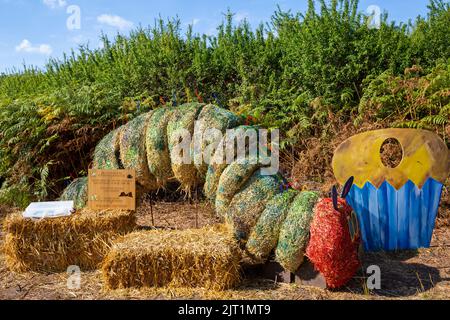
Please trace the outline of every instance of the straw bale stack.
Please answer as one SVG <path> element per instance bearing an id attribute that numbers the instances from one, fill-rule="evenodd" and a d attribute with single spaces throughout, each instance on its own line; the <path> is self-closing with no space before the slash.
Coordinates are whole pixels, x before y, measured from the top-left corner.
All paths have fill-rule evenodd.
<path id="1" fill-rule="evenodd" d="M 179 231 L 160 230 L 136 232 L 128 235 L 116 242 L 103 262 L 102 272 L 107 288 L 114 289 L 136 287 L 186 287 L 190 288 L 197 287 L 215 290 L 223 290 L 235 287 L 240 282 L 240 250 L 225 227 L 221 227 Z"/>
<path id="2" fill-rule="evenodd" d="M 72 265 L 78 266 L 83 270 L 89 270 L 96 269 L 108 251 L 111 243 L 120 236 L 133 231 L 136 226 L 136 218 L 134 213 L 126 211 L 109 211 L 93 212 L 86 210 L 82 210 L 69 217 L 38 219 L 24 219 L 20 213 L 13 213 L 6 218 L 3 225 L 3 232 L 6 236 L 3 248 L 9 269 L 19 272 L 31 271 L 48 272 L 62 272 Z"/>

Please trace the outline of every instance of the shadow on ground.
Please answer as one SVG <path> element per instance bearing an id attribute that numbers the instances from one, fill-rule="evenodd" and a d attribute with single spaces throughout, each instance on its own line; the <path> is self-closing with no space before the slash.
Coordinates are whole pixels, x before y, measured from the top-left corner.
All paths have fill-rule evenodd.
<path id="1" fill-rule="evenodd" d="M 450 281 L 450 278 L 441 278 L 439 269 L 420 263 L 405 262 L 419 255 L 417 251 L 401 251 L 403 252 L 388 253 L 384 252 L 376 253 L 368 253 L 363 256 L 363 266 L 359 275 L 352 280 L 347 289 L 353 293 L 360 294 L 368 294 L 367 285 L 369 278 L 373 273 L 369 274 L 365 272 L 371 266 L 379 266 L 381 274 L 381 289 L 370 290 L 371 294 L 383 297 L 409 297 L 429 291 L 442 281 Z"/>

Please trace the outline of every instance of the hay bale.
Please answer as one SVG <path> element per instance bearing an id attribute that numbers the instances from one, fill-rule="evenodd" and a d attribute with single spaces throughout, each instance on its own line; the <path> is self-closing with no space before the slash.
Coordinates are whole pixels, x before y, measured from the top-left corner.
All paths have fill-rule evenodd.
<path id="1" fill-rule="evenodd" d="M 136 169 L 136 182 L 146 191 L 152 191 L 158 189 L 156 178 L 150 174 L 148 166 L 145 142 L 146 134 L 147 124 L 153 112 L 147 113 L 137 117 L 125 125 L 121 131 L 119 139 L 120 141 L 120 158 L 123 165 L 124 169 Z"/>
<path id="2" fill-rule="evenodd" d="M 269 200 L 277 194 L 281 192 L 280 187 L 282 182 L 280 176 L 270 176 L 262 175 L 260 168 L 252 176 L 244 185 L 240 191 L 234 196 L 228 208 L 225 218 L 227 222 L 231 224 L 235 238 L 241 242 L 241 244 L 245 244 L 250 234 L 251 229 L 255 226 L 261 214 L 265 208 Z"/>
<path id="3" fill-rule="evenodd" d="M 102 274 L 107 287 L 113 289 L 136 287 L 201 287 L 216 290 L 222 290 L 232 288 L 238 284 L 240 279 L 240 251 L 230 234 L 223 227 L 219 228 L 209 228 L 179 231 L 159 230 L 132 233 L 117 241 L 105 259 L 102 268 Z"/>
<path id="4" fill-rule="evenodd" d="M 81 177 L 83 178 L 78 178 L 73 181 L 63 192 L 60 198 L 61 201 L 74 201 L 74 205 L 76 209 L 80 209 L 84 208 L 87 204 L 88 198 L 88 177 Z"/>
<path id="5" fill-rule="evenodd" d="M 108 211 L 94 212 L 86 210 L 82 210 L 68 217 L 49 219 L 24 219 L 21 213 L 15 213 L 8 216 L 5 220 L 3 226 L 3 231 L 5 235 L 4 250 L 7 266 L 12 270 L 18 272 L 32 271 L 45 272 L 65 272 L 69 266 L 74 265 L 78 266 L 83 270 L 91 270 L 96 269 L 108 251 L 112 241 L 119 237 L 134 230 L 136 226 L 136 218 L 134 213 L 126 211 Z"/>
<path id="6" fill-rule="evenodd" d="M 218 146 L 211 162 L 208 168 L 206 175 L 204 187 L 204 193 L 207 198 L 214 203 L 216 202 L 216 197 L 221 176 L 228 165 L 227 163 L 226 154 L 228 153 L 236 155 L 237 145 L 236 143 L 230 144 L 230 140 L 235 142 L 239 135 L 241 135 L 247 131 L 245 130 L 257 130 L 259 127 L 247 126 L 240 126 L 235 130 L 226 133 Z"/>
<path id="7" fill-rule="evenodd" d="M 279 239 L 276 251 L 276 259 L 285 269 L 295 273 L 303 262 L 305 253 L 309 239 L 310 226 L 314 215 L 314 208 L 319 199 L 319 194 L 316 192 L 301 192 L 294 200 L 291 205 L 286 217 L 281 227 Z"/>
<path id="8" fill-rule="evenodd" d="M 256 261 L 265 262 L 269 256 L 272 250 L 276 248 L 278 241 L 281 227 L 287 215 L 289 209 L 294 198 L 298 195 L 298 191 L 292 189 L 276 195 L 268 202 L 257 223 L 252 230 L 246 246 L 246 250 L 249 256 L 253 258 Z"/>
<path id="9" fill-rule="evenodd" d="M 169 180 L 175 176 L 172 170 L 170 155 L 168 144 L 168 139 L 166 131 L 168 123 L 173 114 L 173 109 L 165 108 L 161 108 L 156 110 L 155 110 L 152 116 L 149 120 L 146 135 L 146 142 L 147 160 L 150 174 L 152 174 L 156 179 L 157 184 L 159 188 L 164 188 Z"/>
<path id="10" fill-rule="evenodd" d="M 194 157 L 197 170 L 200 176 L 204 179 L 206 178 L 208 167 L 204 160 L 200 161 L 207 145 L 209 144 L 207 140 L 209 138 L 205 135 L 208 129 L 215 129 L 223 133 L 228 129 L 234 128 L 242 124 L 242 118 L 227 110 L 223 109 L 211 104 L 204 106 L 198 117 L 194 132 L 194 138 L 201 142 L 200 146 L 200 150 L 194 150 Z M 200 151 L 202 152 L 195 152 Z"/>
<path id="11" fill-rule="evenodd" d="M 221 217 L 225 217 L 229 206 L 235 194 L 239 192 L 243 186 L 249 179 L 261 166 L 255 159 L 249 159 L 241 162 L 236 161 L 229 165 L 223 172 L 220 177 L 216 193 L 215 204 L 216 213 Z"/>
<path id="12" fill-rule="evenodd" d="M 213 203 L 215 203 L 216 196 L 217 190 L 221 175 L 222 175 L 224 170 L 229 166 L 225 163 L 213 163 L 209 165 L 207 172 L 203 189 L 203 192 L 207 199 L 208 199 Z"/>
<path id="13" fill-rule="evenodd" d="M 177 154 L 176 151 L 175 146 L 179 145 L 180 141 L 181 132 L 186 131 L 191 139 L 192 139 L 194 131 L 195 122 L 203 107 L 203 104 L 195 103 L 185 104 L 173 109 L 172 115 L 167 125 L 167 132 L 168 142 L 172 165 L 172 170 L 176 179 L 180 182 L 182 190 L 188 193 L 194 188 L 203 182 L 197 171 L 194 163 L 193 154 L 192 143 L 187 147 L 190 159 L 189 163 L 180 163 L 181 154 Z"/>
<path id="14" fill-rule="evenodd" d="M 114 130 L 104 137 L 97 145 L 94 152 L 93 163 L 93 169 L 97 169 L 110 170 L 119 169 L 123 168 L 122 164 L 120 160 L 120 142 L 119 140 L 121 131 L 124 127 L 119 127 L 118 129 Z"/>

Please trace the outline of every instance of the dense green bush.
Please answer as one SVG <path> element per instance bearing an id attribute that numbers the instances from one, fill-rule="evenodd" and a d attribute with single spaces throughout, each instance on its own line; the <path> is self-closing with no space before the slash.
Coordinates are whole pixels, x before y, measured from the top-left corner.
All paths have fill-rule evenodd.
<path id="1" fill-rule="evenodd" d="M 443 1 L 430 1 L 429 7 L 429 13 L 427 18 L 420 17 L 417 19 L 411 35 L 413 50 L 417 60 L 417 64 L 430 67 L 439 62 L 447 62 L 444 60 L 450 56 L 450 37 L 448 36 L 450 33 L 450 3 Z"/>
<path id="2" fill-rule="evenodd" d="M 254 29 L 245 21 L 236 25 L 229 11 L 215 36 L 194 34 L 191 27 L 186 34 L 181 34 L 179 20 L 157 21 L 153 27 L 136 29 L 127 37 L 119 35 L 112 41 L 103 35 L 103 48 L 94 50 L 84 46 L 59 60 L 50 60 L 43 71 L 30 68 L 0 77 L 0 174 L 10 187 L 20 183 L 20 191 L 26 185 L 30 194 L 37 198 L 54 197 L 69 178 L 74 178 L 89 166 L 92 150 L 101 137 L 118 125 L 127 122 L 141 113 L 163 105 L 175 105 L 190 101 L 212 102 L 246 116 L 251 115 L 267 127 L 281 127 L 285 137 L 283 145 L 295 143 L 299 138 L 317 135 L 316 127 L 327 124 L 330 113 L 348 120 L 381 99 L 404 99 L 400 96 L 388 97 L 392 79 L 401 76 L 406 68 L 420 64 L 424 74 L 431 72 L 430 78 L 448 77 L 450 11 L 449 4 L 441 0 L 431 0 L 428 16 L 419 18 L 411 25 L 388 23 L 387 16 L 383 17 L 380 29 L 368 28 L 367 17 L 358 12 L 358 0 L 310 1 L 306 14 L 276 11 L 271 21 Z M 425 110 L 423 106 L 412 117 L 408 100 L 396 105 L 396 112 L 405 116 L 399 125 L 417 126 L 418 122 L 443 124 L 442 119 L 425 117 L 439 115 L 446 118 L 448 108 L 438 103 Z M 391 104 L 383 104 L 382 108 L 376 112 L 381 117 L 391 112 Z M 439 61 L 441 69 L 434 69 Z"/>

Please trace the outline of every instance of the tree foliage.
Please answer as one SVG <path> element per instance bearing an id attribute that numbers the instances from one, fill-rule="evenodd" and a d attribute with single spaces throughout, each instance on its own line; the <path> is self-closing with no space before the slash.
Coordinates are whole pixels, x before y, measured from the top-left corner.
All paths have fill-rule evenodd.
<path id="1" fill-rule="evenodd" d="M 308 10 L 303 13 L 276 11 L 269 22 L 253 29 L 246 20 L 236 25 L 231 12 L 227 12 L 214 37 L 193 33 L 191 26 L 183 35 L 179 19 L 157 20 L 152 27 L 135 29 L 128 36 L 118 35 L 112 40 L 102 35 L 103 48 L 97 49 L 82 46 L 59 59 L 51 59 L 43 70 L 29 67 L 0 76 L 0 175 L 6 182 L 3 186 L 28 186 L 36 198 L 45 198 L 57 194 L 68 178 L 74 178 L 88 167 L 93 147 L 110 130 L 142 113 L 163 105 L 175 105 L 190 101 L 211 102 L 246 116 L 250 115 L 268 127 L 280 127 L 284 134 L 284 144 L 294 144 L 299 138 L 318 134 L 314 127 L 327 125 L 330 114 L 349 120 L 371 109 L 377 118 L 396 114 L 392 124 L 413 127 L 441 127 L 448 123 L 448 95 L 448 87 L 450 48 L 450 3 L 440 0 L 430 0 L 428 17 L 418 17 L 413 24 L 395 24 L 384 13 L 379 30 L 368 26 L 368 17 L 359 12 L 357 0 L 310 1 Z M 404 70 L 420 64 L 422 78 L 415 82 L 403 74 Z M 418 88 L 404 88 L 405 82 Z M 392 93 L 399 87 L 401 92 Z M 426 103 L 420 100 L 425 95 Z"/>

